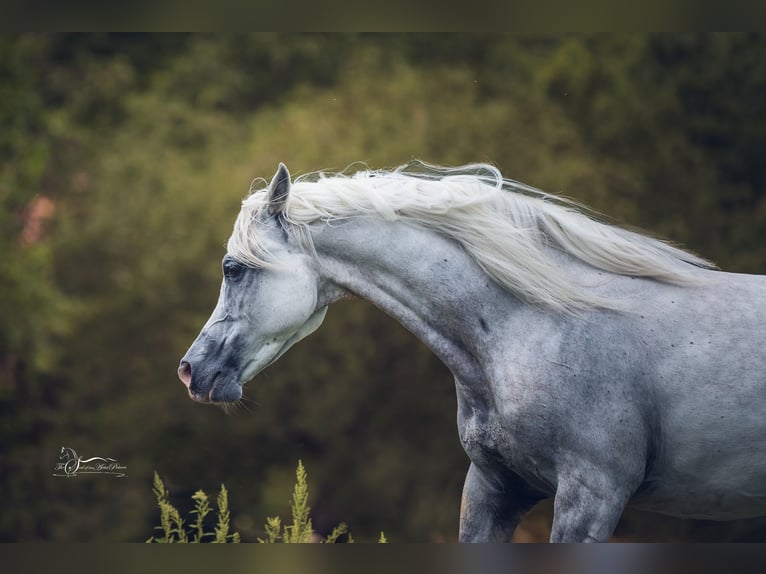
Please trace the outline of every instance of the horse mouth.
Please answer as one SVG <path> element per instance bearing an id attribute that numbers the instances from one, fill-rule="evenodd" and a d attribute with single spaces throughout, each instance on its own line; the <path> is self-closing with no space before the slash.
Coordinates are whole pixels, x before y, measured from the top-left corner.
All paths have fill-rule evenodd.
<path id="1" fill-rule="evenodd" d="M 242 397 L 242 392 L 241 385 L 232 383 L 222 378 L 219 370 L 215 375 L 211 384 L 206 392 L 196 392 L 189 389 L 189 395 L 191 399 L 200 404 L 219 404 L 234 403 Z"/>
<path id="2" fill-rule="evenodd" d="M 201 404 L 209 404 L 212 402 L 210 398 L 212 387 L 206 394 L 202 394 L 196 393 L 190 390 L 188 392 L 190 398 L 194 401 Z"/>

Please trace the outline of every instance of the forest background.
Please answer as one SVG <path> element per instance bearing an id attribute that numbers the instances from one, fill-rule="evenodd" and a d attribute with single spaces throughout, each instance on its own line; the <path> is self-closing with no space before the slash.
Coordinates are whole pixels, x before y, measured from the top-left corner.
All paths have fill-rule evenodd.
<path id="1" fill-rule="evenodd" d="M 143 541 L 152 535 L 157 513 L 151 490 L 153 470 L 159 472 L 180 507 L 198 487 L 214 493 L 223 481 L 229 490 L 233 525 L 247 542 L 262 536 L 265 517 L 286 511 L 298 458 L 308 467 L 315 528 L 326 534 L 336 523 L 347 521 L 356 540 L 376 540 L 381 529 L 392 542 L 456 541 L 460 493 L 468 463 L 456 436 L 454 387 L 448 370 L 408 332 L 369 304 L 357 300 L 334 305 L 323 327 L 246 387 L 247 408 L 230 415 L 191 402 L 175 374 L 177 362 L 213 309 L 221 279 L 220 260 L 239 204 L 254 177 L 270 177 L 281 160 L 296 174 L 364 162 L 371 167 L 393 167 L 415 158 L 442 164 L 492 161 L 507 176 L 581 201 L 621 222 L 678 242 L 732 271 L 766 274 L 766 36 L 754 34 L 671 35 L 234 34 L 230 35 L 36 34 L 0 35 L 0 493 L 0 541 Z M 684 521 L 628 510 L 615 535 L 622 540 L 766 540 L 766 521 L 723 523 Z M 127 467 L 127 476 L 52 477 L 62 445 L 84 456 L 109 456 Z M 545 540 L 550 523 L 550 504 L 544 502 L 524 521 L 518 540 Z"/>

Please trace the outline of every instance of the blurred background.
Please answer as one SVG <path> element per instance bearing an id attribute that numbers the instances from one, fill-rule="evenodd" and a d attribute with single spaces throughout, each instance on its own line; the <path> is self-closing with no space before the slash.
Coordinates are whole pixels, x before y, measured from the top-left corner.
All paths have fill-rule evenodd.
<path id="1" fill-rule="evenodd" d="M 766 37 L 759 35 L 374 35 L 356 34 L 144 35 L 140 34 L 14 35 L 0 35 L 0 493 L 0 541 L 145 541 L 159 520 L 151 488 L 154 469 L 163 477 L 174 502 L 185 511 L 196 488 L 212 493 L 226 483 L 234 526 L 248 542 L 262 535 L 266 515 L 286 514 L 298 458 L 307 466 L 315 527 L 324 534 L 344 520 L 357 541 L 375 541 L 382 529 L 390 542 L 456 541 L 461 486 L 469 463 L 457 440 L 453 377 L 412 335 L 367 303 L 356 301 L 333 305 L 323 326 L 245 388 L 246 407 L 232 414 L 193 403 L 175 374 L 178 361 L 211 312 L 217 298 L 225 240 L 253 177 L 270 177 L 281 160 L 296 174 L 365 162 L 372 168 L 392 167 L 416 158 L 440 164 L 492 161 L 509 177 L 579 200 L 623 223 L 677 241 L 731 271 L 766 274 Z M 620 541 L 766 541 L 766 521 L 723 523 L 684 521 L 628 510 L 614 535 Z M 127 467 L 127 476 L 52 477 L 62 445 L 84 456 L 113 457 Z M 544 502 L 527 517 L 516 536 L 519 541 L 546 541 L 552 506 Z"/>

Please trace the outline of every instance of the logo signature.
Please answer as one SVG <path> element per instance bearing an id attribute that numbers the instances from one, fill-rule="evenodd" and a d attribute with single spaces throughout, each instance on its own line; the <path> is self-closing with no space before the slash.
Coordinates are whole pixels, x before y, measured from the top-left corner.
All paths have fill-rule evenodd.
<path id="1" fill-rule="evenodd" d="M 127 477 L 124 471 L 128 470 L 126 466 L 120 465 L 116 459 L 107 457 L 93 457 L 85 459 L 78 456 L 74 449 L 62 446 L 59 456 L 60 462 L 55 464 L 53 476 L 68 477 L 78 476 L 78 474 L 96 474 L 111 475 L 117 477 Z"/>

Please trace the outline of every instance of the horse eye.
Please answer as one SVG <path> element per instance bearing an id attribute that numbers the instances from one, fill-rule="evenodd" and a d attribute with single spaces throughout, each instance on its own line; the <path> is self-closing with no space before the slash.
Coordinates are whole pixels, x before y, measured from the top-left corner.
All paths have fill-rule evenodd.
<path id="1" fill-rule="evenodd" d="M 223 266 L 223 273 L 225 278 L 230 279 L 234 279 L 240 274 L 242 270 L 242 266 L 234 262 L 228 261 Z"/>

